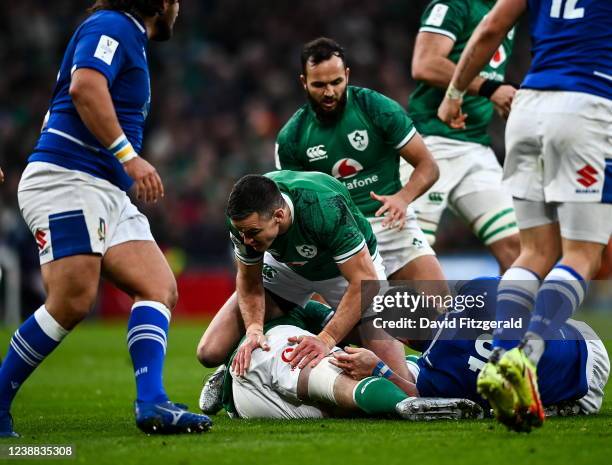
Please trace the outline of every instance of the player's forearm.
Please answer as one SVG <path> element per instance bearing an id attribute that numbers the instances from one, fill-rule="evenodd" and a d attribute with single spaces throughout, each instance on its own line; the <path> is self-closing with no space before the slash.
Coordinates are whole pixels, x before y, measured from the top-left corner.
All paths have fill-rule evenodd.
<path id="1" fill-rule="evenodd" d="M 450 82 L 456 89 L 463 90 L 468 89 L 469 94 L 472 90 L 474 79 L 485 66 L 498 48 L 507 32 L 491 25 L 486 17 L 476 29 L 463 52 L 454 72 Z"/>
<path id="2" fill-rule="evenodd" d="M 409 204 L 422 195 L 439 179 L 439 169 L 434 159 L 426 159 L 421 161 L 413 168 L 415 168 L 406 184 L 402 189 L 402 196 Z"/>
<path id="3" fill-rule="evenodd" d="M 263 326 L 265 314 L 265 292 L 261 279 L 257 282 L 240 272 L 239 270 L 236 281 L 236 287 L 239 307 L 246 331 L 257 330 L 263 330 Z"/>
<path id="4" fill-rule="evenodd" d="M 415 69 L 413 72 L 413 78 L 417 80 L 422 81 L 431 86 L 446 89 L 451 81 L 456 65 L 449 59 L 445 57 L 432 57 L 425 60 L 420 60 L 424 63 L 418 65 L 414 63 Z M 478 95 L 478 91 L 484 80 L 479 76 L 475 76 L 471 81 L 467 91 L 470 95 Z"/>
<path id="5" fill-rule="evenodd" d="M 74 74 L 70 89 L 70 95 L 81 119 L 87 128 L 104 147 L 109 147 L 123 132 L 118 120 L 109 90 L 108 89 L 105 78 L 101 75 L 102 79 L 95 77 L 92 79 L 88 76 L 78 76 L 81 70 L 77 70 Z"/>
<path id="6" fill-rule="evenodd" d="M 344 339 L 353 328 L 359 323 L 361 315 L 360 309 L 361 301 L 361 286 L 360 282 L 350 282 L 340 302 L 334 315 L 318 336 L 329 346 L 332 347 Z"/>
<path id="7" fill-rule="evenodd" d="M 392 382 L 404 392 L 411 397 L 419 397 L 419 393 L 415 383 L 409 381 L 398 375 L 394 371 L 388 379 Z"/>

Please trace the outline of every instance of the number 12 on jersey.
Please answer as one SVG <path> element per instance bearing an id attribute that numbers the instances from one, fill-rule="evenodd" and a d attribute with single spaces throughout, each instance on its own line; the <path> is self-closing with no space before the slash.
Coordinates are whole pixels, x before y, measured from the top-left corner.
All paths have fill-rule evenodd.
<path id="1" fill-rule="evenodd" d="M 579 0 L 565 0 L 565 6 L 563 9 L 563 14 L 562 18 L 567 20 L 583 18 L 584 16 L 584 8 L 575 8 Z M 562 5 L 564 0 L 552 0 L 550 15 L 553 18 L 560 18 L 561 16 Z"/>

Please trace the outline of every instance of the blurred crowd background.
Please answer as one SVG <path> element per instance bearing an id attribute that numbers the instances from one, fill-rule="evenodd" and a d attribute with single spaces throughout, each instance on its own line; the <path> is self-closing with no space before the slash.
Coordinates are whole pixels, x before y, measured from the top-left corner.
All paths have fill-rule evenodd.
<path id="1" fill-rule="evenodd" d="M 166 198 L 155 206 L 139 205 L 150 219 L 154 234 L 177 273 L 187 270 L 231 268 L 232 260 L 222 213 L 230 188 L 242 174 L 272 171 L 274 143 L 278 130 L 305 100 L 299 81 L 300 68 L 299 57 L 302 44 L 323 34 L 339 41 L 347 51 L 352 84 L 373 88 L 405 105 L 415 84 L 410 75 L 410 62 L 421 15 L 428 0 L 182 0 L 174 38 L 166 43 L 150 43 L 149 52 L 152 80 L 152 107 L 146 129 L 143 155 L 157 167 L 165 184 Z M 38 258 L 33 240 L 18 212 L 16 190 L 22 170 L 35 143 L 51 95 L 64 48 L 77 25 L 85 18 L 92 1 L 64 0 L 24 0 L 6 3 L 0 18 L 0 161 L 7 179 L 0 189 L 0 245 L 17 251 L 25 280 L 38 274 Z M 451 215 L 439 235 L 436 247 L 441 255 L 483 250 L 470 231 Z M 529 66 L 529 41 L 523 21 L 519 31 L 507 78 L 519 82 Z M 503 121 L 496 119 L 491 129 L 497 155 L 503 158 Z"/>

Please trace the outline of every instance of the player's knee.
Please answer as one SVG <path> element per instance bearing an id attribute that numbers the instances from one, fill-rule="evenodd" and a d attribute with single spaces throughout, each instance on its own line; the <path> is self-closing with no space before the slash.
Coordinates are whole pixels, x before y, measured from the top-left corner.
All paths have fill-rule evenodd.
<path id="1" fill-rule="evenodd" d="M 196 352 L 196 356 L 199 362 L 204 366 L 208 368 L 215 368 L 223 363 L 227 354 L 222 354 L 219 350 L 215 350 L 210 344 L 199 342 Z"/>
<path id="2" fill-rule="evenodd" d="M 178 301 L 178 289 L 176 281 L 173 279 L 171 283 L 170 283 L 166 292 L 165 301 L 165 305 L 172 311 L 176 305 Z"/>
<path id="3" fill-rule="evenodd" d="M 490 248 L 500 265 L 502 272 L 508 269 L 518 257 L 521 250 L 519 234 L 514 234 L 491 244 Z"/>
<path id="4" fill-rule="evenodd" d="M 60 324 L 67 329 L 70 329 L 74 327 L 88 315 L 92 308 L 95 300 L 96 292 L 85 291 L 83 292 L 65 296 L 60 304 L 61 307 L 59 311 L 61 321 Z"/>

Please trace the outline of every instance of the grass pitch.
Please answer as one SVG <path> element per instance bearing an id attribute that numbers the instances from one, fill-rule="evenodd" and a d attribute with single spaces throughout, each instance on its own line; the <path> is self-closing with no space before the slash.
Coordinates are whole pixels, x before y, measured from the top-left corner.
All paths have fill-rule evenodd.
<path id="1" fill-rule="evenodd" d="M 136 429 L 131 406 L 135 393 L 131 364 L 125 342 L 125 324 L 106 325 L 87 323 L 75 330 L 26 382 L 17 397 L 13 410 L 16 429 L 23 437 L 16 440 L 0 440 L 0 446 L 43 444 L 73 445 L 76 449 L 75 457 L 60 462 L 101 464 L 243 464 L 359 464 L 363 463 L 392 464 L 513 464 L 558 463 L 587 464 L 609 463 L 612 452 L 612 399 L 606 399 L 601 414 L 595 417 L 560 418 L 547 421 L 543 428 L 528 435 L 508 432 L 492 420 L 481 421 L 414 423 L 397 420 L 317 420 L 288 422 L 230 420 L 222 413 L 213 417 L 214 427 L 208 434 L 187 436 L 146 436 Z M 179 322 L 172 324 L 165 373 L 165 384 L 172 400 L 186 403 L 195 410 L 204 372 L 195 359 L 195 347 L 205 324 L 198 322 Z M 1 354 L 5 353 L 11 332 L 3 328 L 0 332 Z M 38 464 L 42 459 L 19 461 Z"/>

